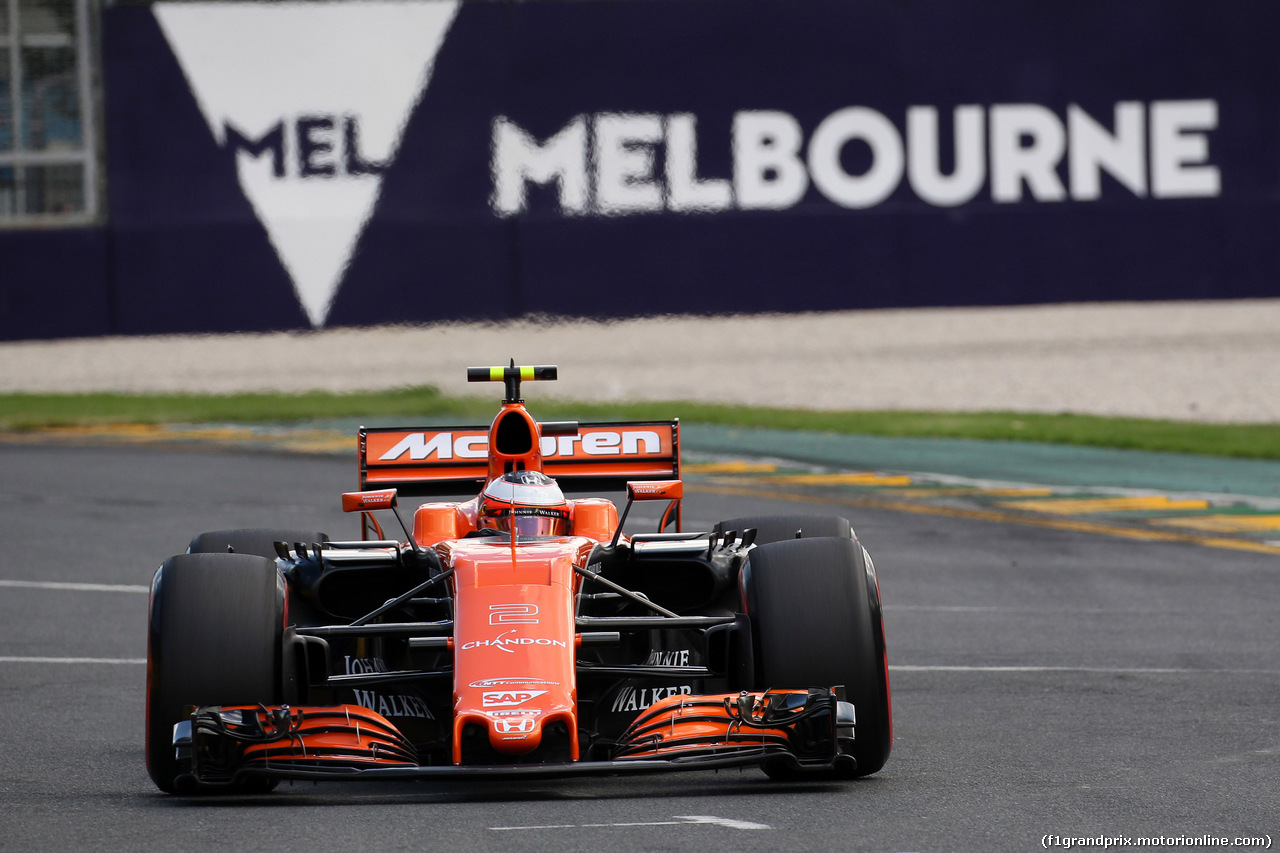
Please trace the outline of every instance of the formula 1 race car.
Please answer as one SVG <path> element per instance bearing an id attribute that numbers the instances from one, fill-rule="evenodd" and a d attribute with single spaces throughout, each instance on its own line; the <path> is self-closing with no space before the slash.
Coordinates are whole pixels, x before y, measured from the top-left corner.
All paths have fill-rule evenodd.
<path id="1" fill-rule="evenodd" d="M 316 531 L 241 529 L 202 533 L 156 571 L 149 605 L 146 760 L 154 784 L 169 793 L 269 791 L 281 779 L 309 780 L 540 777 L 757 765 L 775 779 L 845 778 L 875 773 L 886 762 L 892 743 L 890 697 L 877 577 L 872 561 L 844 518 L 817 516 L 736 517 L 702 533 L 681 530 L 679 421 L 608 423 L 536 422 L 520 400 L 521 381 L 556 379 L 554 366 L 520 367 L 469 368 L 469 381 L 503 381 L 506 398 L 489 428 L 360 429 L 359 490 L 342 495 L 343 510 L 360 514 L 362 539 L 336 542 Z M 657 532 L 623 534 L 625 519 L 636 501 L 665 501 Z M 398 497 L 461 495 L 471 499 L 420 504 L 407 525 L 397 510 Z M 606 498 L 563 496 L 624 487 L 628 498 L 622 512 Z M 381 524 L 393 517 L 404 537 L 385 535 Z"/>

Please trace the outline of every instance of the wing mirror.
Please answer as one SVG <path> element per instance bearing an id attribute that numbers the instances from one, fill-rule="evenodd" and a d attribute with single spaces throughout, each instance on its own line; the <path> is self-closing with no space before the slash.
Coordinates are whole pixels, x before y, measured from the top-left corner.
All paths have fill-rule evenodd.
<path id="1" fill-rule="evenodd" d="M 616 547 L 623 528 L 624 523 L 633 503 L 637 501 L 647 501 L 666 500 L 670 501 L 659 522 L 658 533 L 662 532 L 674 521 L 677 533 L 682 530 L 681 517 L 681 502 L 683 495 L 683 480 L 676 480 L 630 481 L 626 484 L 628 500 L 617 526 L 611 547 Z"/>
<path id="2" fill-rule="evenodd" d="M 342 507 L 344 512 L 361 512 L 362 538 L 366 538 L 367 525 L 372 525 L 378 539 L 386 539 L 379 522 L 371 515 L 374 510 L 391 509 L 404 533 L 409 544 L 416 553 L 421 551 L 396 508 L 398 501 L 396 488 L 380 490 L 342 493 Z"/>
<path id="3" fill-rule="evenodd" d="M 645 481 L 630 481 L 626 483 L 629 501 L 678 500 L 683 497 L 683 485 L 682 480 Z"/>
<path id="4" fill-rule="evenodd" d="M 383 490 L 342 493 L 342 507 L 344 512 L 366 512 L 379 509 L 395 508 L 397 504 L 397 490 L 393 488 Z"/>

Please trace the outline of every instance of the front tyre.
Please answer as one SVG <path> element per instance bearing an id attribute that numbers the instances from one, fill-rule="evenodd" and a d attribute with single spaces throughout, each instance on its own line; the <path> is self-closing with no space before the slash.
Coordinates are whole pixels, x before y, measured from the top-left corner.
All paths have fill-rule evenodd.
<path id="1" fill-rule="evenodd" d="M 870 601 L 865 551 L 855 539 L 840 537 L 818 538 L 780 541 L 753 549 L 742 576 L 744 604 L 752 626 L 756 690 L 844 686 L 846 699 L 854 705 L 856 714 L 855 737 L 852 754 L 856 761 L 855 776 L 865 776 L 883 768 L 893 743 L 887 665 L 877 607 Z"/>
<path id="2" fill-rule="evenodd" d="M 149 775 L 160 789 L 168 793 L 192 793 L 195 787 L 177 779 L 181 770 L 175 758 L 172 742 L 174 724 L 186 719 L 189 706 L 217 705 L 280 704 L 287 700 L 283 649 L 286 625 L 285 583 L 273 561 L 258 556 L 232 553 L 184 554 L 169 558 L 156 573 L 150 593 L 146 709 L 146 762 Z M 271 787 L 260 782 L 249 782 L 237 790 L 265 790 Z"/>

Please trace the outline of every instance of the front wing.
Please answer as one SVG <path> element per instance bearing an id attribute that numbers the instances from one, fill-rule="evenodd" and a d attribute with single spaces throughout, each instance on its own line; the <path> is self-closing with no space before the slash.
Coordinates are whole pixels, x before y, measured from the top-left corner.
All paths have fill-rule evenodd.
<path id="1" fill-rule="evenodd" d="M 820 689 L 668 697 L 653 704 L 611 745 L 608 760 L 529 764 L 419 765 L 413 745 L 381 715 L 360 706 L 212 706 L 196 708 L 189 719 L 175 726 L 174 745 L 179 762 L 190 769 L 178 780 L 205 786 L 229 786 L 250 777 L 305 780 L 348 780 L 511 777 L 543 778 L 593 774 L 645 773 L 758 765 L 772 772 L 797 773 L 816 771 L 852 772 L 856 765 L 847 752 L 855 735 L 854 707 L 840 700 L 834 690 Z"/>

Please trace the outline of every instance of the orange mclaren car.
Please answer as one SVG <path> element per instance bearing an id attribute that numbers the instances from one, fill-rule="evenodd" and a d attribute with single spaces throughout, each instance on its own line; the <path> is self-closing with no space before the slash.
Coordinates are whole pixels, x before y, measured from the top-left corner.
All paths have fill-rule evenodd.
<path id="1" fill-rule="evenodd" d="M 852 777 L 875 773 L 886 762 L 892 743 L 890 698 L 877 578 L 872 561 L 843 517 L 781 516 L 729 519 L 702 533 L 682 530 L 679 421 L 609 423 L 537 422 L 520 399 L 522 381 L 556 379 L 556 367 L 469 368 L 469 381 L 503 381 L 506 396 L 489 428 L 362 429 L 359 434 L 359 490 L 342 495 L 343 509 L 360 515 L 361 539 L 337 542 L 321 532 L 271 529 L 204 532 L 157 570 L 150 596 L 146 718 L 147 769 L 164 792 L 267 791 L 283 778 L 319 780 L 559 775 L 663 771 L 757 765 L 774 778 Z M 664 502 L 657 532 L 625 534 L 622 527 L 634 501 Z M 406 523 L 397 503 L 408 496 L 423 498 Z M 625 489 L 626 504 L 586 495 Z"/>

